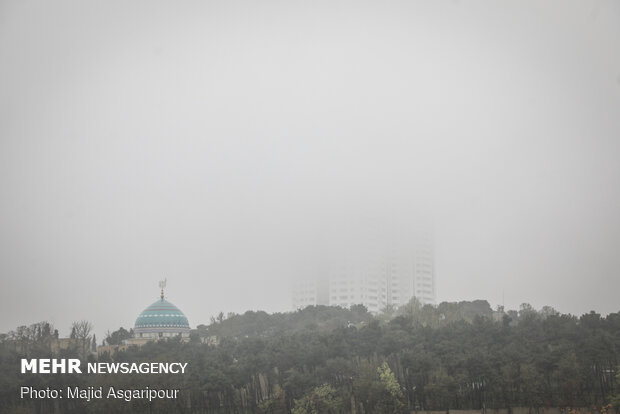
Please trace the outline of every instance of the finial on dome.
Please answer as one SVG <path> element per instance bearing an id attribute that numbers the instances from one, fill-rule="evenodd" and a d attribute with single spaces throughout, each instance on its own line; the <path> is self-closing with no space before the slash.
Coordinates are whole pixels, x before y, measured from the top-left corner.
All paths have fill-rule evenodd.
<path id="1" fill-rule="evenodd" d="M 164 289 L 166 286 L 167 278 L 163 280 L 162 279 L 159 283 L 159 287 L 161 288 L 161 300 L 165 299 L 164 298 Z"/>

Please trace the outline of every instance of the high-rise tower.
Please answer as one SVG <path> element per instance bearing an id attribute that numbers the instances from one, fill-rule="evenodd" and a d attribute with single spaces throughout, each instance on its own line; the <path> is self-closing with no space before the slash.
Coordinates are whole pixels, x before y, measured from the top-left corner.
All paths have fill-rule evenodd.
<path id="1" fill-rule="evenodd" d="M 293 290 L 293 307 L 297 309 L 310 305 L 327 304 L 334 306 L 349 307 L 356 304 L 363 304 L 373 313 L 378 313 L 388 306 L 399 307 L 405 304 L 414 296 L 423 304 L 434 304 L 436 299 L 433 241 L 431 232 L 422 227 L 416 227 L 414 231 L 386 231 L 383 227 L 372 226 L 356 233 L 354 237 L 348 238 L 349 242 L 342 244 L 320 268 L 325 269 L 314 277 L 307 277 L 297 282 Z"/>

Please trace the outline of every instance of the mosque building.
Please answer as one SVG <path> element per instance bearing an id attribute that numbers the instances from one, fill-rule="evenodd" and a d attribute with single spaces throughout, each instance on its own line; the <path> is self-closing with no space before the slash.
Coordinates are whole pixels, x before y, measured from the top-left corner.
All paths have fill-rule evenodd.
<path id="1" fill-rule="evenodd" d="M 164 289 L 167 283 L 163 280 L 160 284 L 161 291 L 160 298 L 142 311 L 135 321 L 133 338 L 131 338 L 126 341 L 128 345 L 142 345 L 150 341 L 155 341 L 180 336 L 182 340 L 188 341 L 190 334 L 190 328 L 188 320 L 182 311 L 173 304 L 165 299 L 164 294 Z"/>
<path id="2" fill-rule="evenodd" d="M 190 337 L 190 328 L 188 320 L 184 313 L 172 303 L 165 299 L 164 292 L 166 281 L 161 281 L 160 284 L 161 291 L 160 298 L 142 311 L 138 316 L 134 325 L 132 337 L 123 341 L 123 345 L 108 345 L 99 347 L 98 352 L 100 355 L 105 352 L 112 354 L 133 345 L 141 346 L 149 342 L 174 338 L 180 336 L 181 340 L 185 342 L 189 341 Z"/>

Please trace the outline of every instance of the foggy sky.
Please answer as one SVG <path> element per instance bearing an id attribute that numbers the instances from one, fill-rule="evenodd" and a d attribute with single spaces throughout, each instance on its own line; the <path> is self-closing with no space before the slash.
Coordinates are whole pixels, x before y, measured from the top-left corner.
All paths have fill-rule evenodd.
<path id="1" fill-rule="evenodd" d="M 614 1 L 383 1 L 205 1 L 80 1 L 0 1 L 0 332 L 48 319 L 66 336 L 72 320 L 89 319 L 99 332 L 132 326 L 139 312 L 158 298 L 157 280 L 168 278 L 167 297 L 187 314 L 192 328 L 220 311 L 283 311 L 291 309 L 290 285 L 307 259 L 350 224 L 368 220 L 406 221 L 421 213 L 434 225 L 437 302 L 482 299 L 514 309 L 526 301 L 538 309 L 546 304 L 568 313 L 617 312 L 620 281 L 620 4 Z"/>

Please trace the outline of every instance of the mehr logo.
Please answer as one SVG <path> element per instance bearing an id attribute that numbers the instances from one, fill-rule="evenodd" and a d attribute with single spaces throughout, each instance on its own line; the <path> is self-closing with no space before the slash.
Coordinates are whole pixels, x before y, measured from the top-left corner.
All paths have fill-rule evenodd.
<path id="1" fill-rule="evenodd" d="M 61 373 L 82 373 L 80 366 L 80 359 L 33 359 L 29 360 L 25 359 L 21 359 L 21 374 L 28 373 L 50 374 Z"/>

